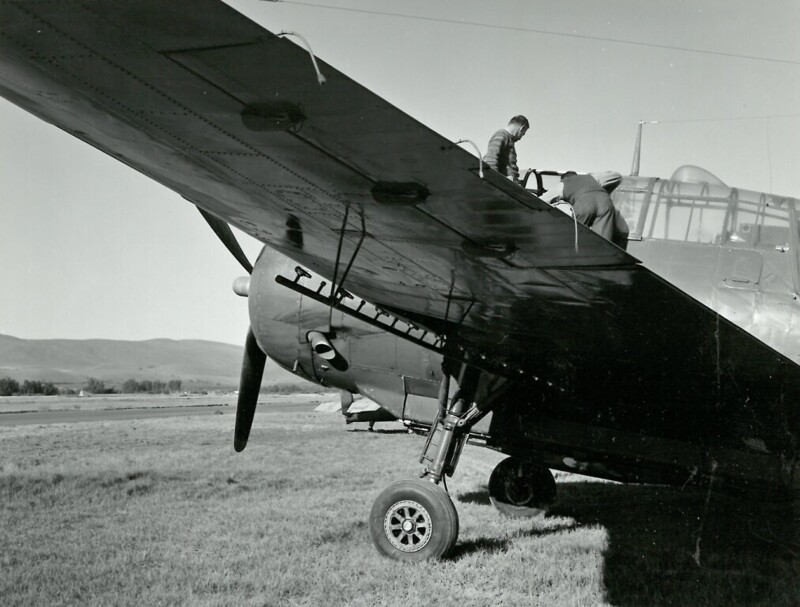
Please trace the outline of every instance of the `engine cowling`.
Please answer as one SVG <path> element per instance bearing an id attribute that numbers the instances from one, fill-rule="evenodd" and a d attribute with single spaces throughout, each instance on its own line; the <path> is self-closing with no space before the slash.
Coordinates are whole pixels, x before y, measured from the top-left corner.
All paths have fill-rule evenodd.
<path id="1" fill-rule="evenodd" d="M 427 422 L 441 378 L 441 356 L 336 310 L 331 314 L 329 307 L 281 285 L 274 280 L 277 275 L 294 276 L 297 263 L 272 249 L 264 248 L 257 261 L 246 289 L 240 284 L 237 290 L 248 295 L 251 327 L 259 346 L 281 367 L 303 378 L 318 384 L 362 395 L 376 402 L 397 417 L 418 417 Z M 422 406 L 423 401 L 431 403 Z"/>
<path id="2" fill-rule="evenodd" d="M 266 248 L 260 254 L 250 278 L 248 293 L 248 303 L 251 326 L 259 345 L 278 365 L 300 377 L 319 384 L 356 392 L 355 384 L 347 371 L 347 365 L 341 365 L 341 370 L 333 367 L 327 353 L 317 354 L 308 338 L 310 332 L 322 336 L 334 349 L 328 329 L 329 308 L 276 283 L 276 275 L 292 276 L 297 263 L 273 250 Z"/>

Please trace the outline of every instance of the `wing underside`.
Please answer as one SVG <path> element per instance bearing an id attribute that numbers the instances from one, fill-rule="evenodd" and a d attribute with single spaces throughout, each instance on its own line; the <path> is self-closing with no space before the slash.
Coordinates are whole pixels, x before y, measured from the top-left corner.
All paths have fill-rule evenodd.
<path id="1" fill-rule="evenodd" d="M 307 51 L 288 40 L 276 36 L 216 0 L 181 3 L 52 0 L 32 2 L 20 0 L 0 4 L 0 93 L 9 100 L 165 185 L 206 211 L 230 223 L 330 279 L 341 240 L 341 260 L 349 260 L 364 237 L 348 277 L 346 288 L 375 303 L 437 328 L 446 320 L 453 340 L 521 373 L 536 373 L 568 388 L 572 397 L 596 404 L 608 399 L 622 412 L 650 407 L 655 413 L 671 410 L 670 420 L 692 419 L 718 427 L 720 419 L 735 433 L 767 433 L 785 451 L 797 435 L 798 366 L 651 273 L 628 254 L 579 225 L 577 251 L 572 220 L 491 170 L 480 178 L 477 159 L 318 59 L 327 84 L 320 86 Z"/>

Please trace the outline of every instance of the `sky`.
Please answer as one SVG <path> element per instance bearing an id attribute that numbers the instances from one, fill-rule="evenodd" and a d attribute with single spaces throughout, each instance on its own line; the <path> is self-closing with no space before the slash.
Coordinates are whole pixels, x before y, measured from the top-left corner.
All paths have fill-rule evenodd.
<path id="1" fill-rule="evenodd" d="M 316 55 L 450 140 L 472 139 L 483 152 L 490 136 L 515 114 L 526 114 L 533 127 L 517 146 L 520 168 L 630 171 L 638 121 L 659 121 L 644 127 L 640 174 L 667 178 L 682 164 L 698 164 L 735 187 L 800 197 L 800 3 L 795 0 L 674 0 L 668 3 L 633 0 L 504 0 L 491 2 L 466 0 L 322 0 L 318 2 L 233 0 L 228 3 L 268 29 L 298 31 L 309 41 Z M 248 327 L 247 302 L 232 293 L 231 282 L 244 273 L 216 238 L 194 207 L 176 194 L 0 98 L 0 333 L 31 339 L 201 339 L 242 344 Z M 246 252 L 254 260 L 261 244 L 240 234 Z"/>

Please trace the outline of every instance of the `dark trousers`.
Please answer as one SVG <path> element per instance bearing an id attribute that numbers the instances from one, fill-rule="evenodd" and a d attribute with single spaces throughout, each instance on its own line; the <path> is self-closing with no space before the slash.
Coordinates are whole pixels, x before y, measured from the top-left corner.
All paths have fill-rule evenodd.
<path id="1" fill-rule="evenodd" d="M 611 241 L 614 237 L 615 211 L 613 204 L 608 194 L 604 192 L 592 192 L 583 193 L 578 199 L 573 202 L 573 208 L 577 221 L 585 225 L 598 234 Z"/>

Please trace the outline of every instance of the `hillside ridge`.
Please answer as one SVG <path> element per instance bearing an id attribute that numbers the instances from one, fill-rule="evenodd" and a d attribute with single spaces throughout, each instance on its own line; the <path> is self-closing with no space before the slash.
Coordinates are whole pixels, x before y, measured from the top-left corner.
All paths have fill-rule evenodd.
<path id="1" fill-rule="evenodd" d="M 111 384 L 123 382 L 128 379 L 167 381 L 180 378 L 185 388 L 237 388 L 243 352 L 243 346 L 198 339 L 177 340 L 162 338 L 133 341 L 106 339 L 26 339 L 0 333 L 0 377 L 10 377 L 18 381 L 35 380 L 53 383 L 60 386 L 80 386 L 92 377 Z M 299 380 L 279 367 L 269 360 L 265 371 L 264 384 Z"/>

